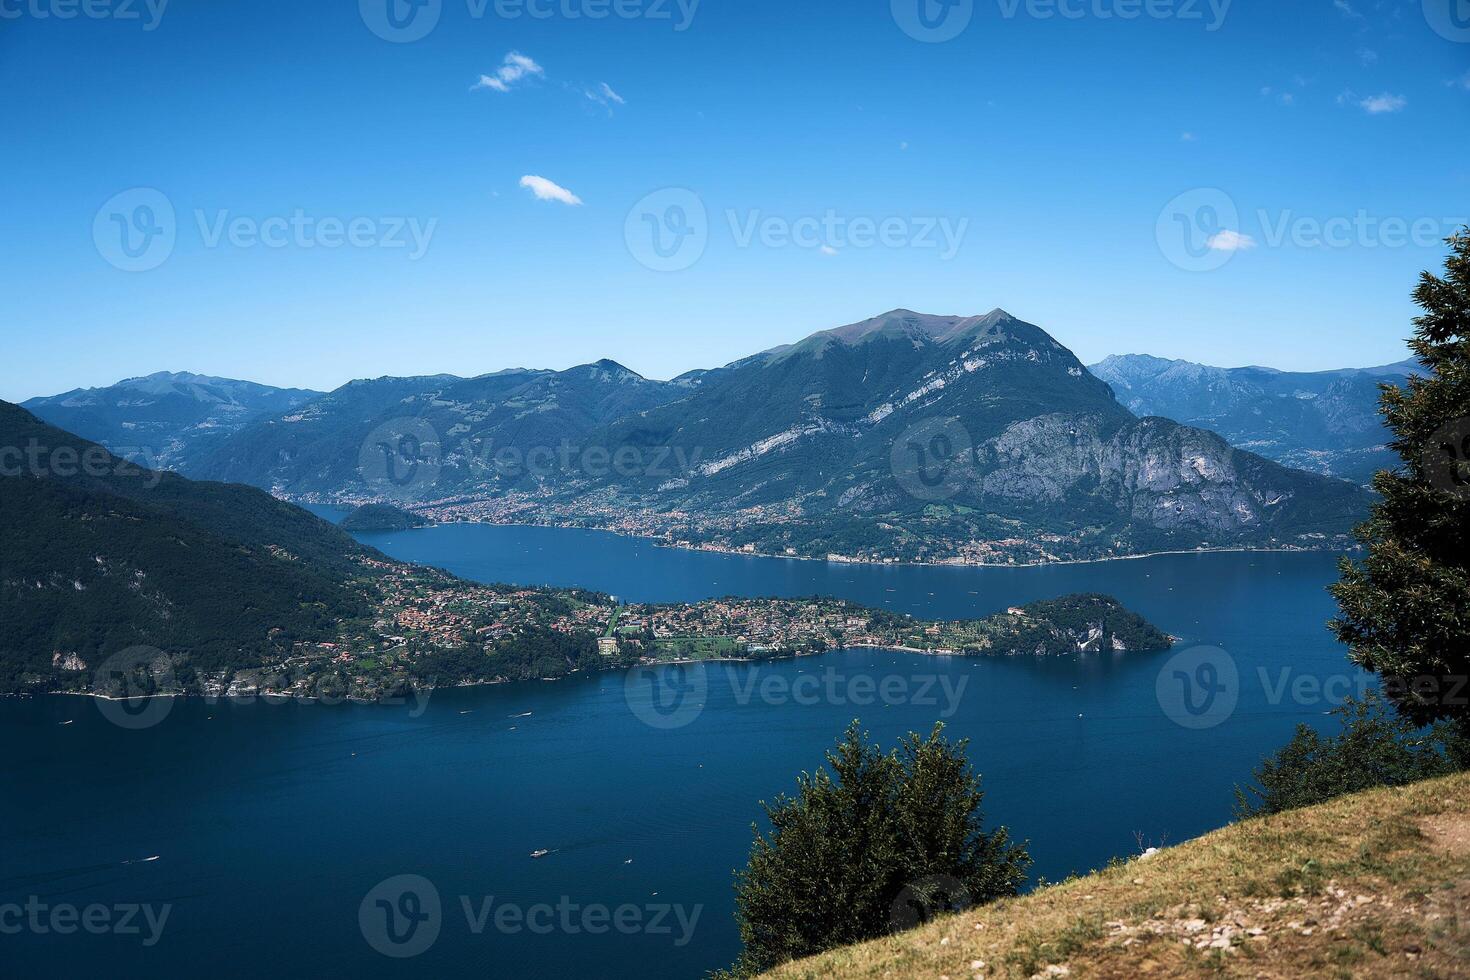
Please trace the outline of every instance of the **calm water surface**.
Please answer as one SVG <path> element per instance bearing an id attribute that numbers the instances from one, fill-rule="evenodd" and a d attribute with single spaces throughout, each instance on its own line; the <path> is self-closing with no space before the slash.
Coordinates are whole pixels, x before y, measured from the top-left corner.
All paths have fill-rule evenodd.
<path id="1" fill-rule="evenodd" d="M 1037 874 L 1054 879 L 1135 850 L 1135 831 L 1156 842 L 1188 839 L 1228 821 L 1232 787 L 1300 721 L 1319 722 L 1330 703 L 1310 693 L 1316 682 L 1358 683 L 1323 624 L 1332 614 L 1333 559 L 1318 555 L 1215 554 L 1017 570 L 833 565 L 674 551 L 597 532 L 454 525 L 361 537 L 387 553 L 485 581 L 593 587 L 630 600 L 689 600 L 722 595 L 834 595 L 928 617 L 970 616 L 1073 591 L 1109 592 L 1191 646 L 1221 647 L 1238 672 L 1234 711 L 1216 707 L 1207 730 L 1180 726 L 1161 708 L 1155 685 L 1171 655 L 1094 655 L 1043 660 L 930 658 L 863 650 L 768 666 L 704 664 L 673 680 L 693 692 L 673 716 L 659 714 L 617 674 L 434 693 L 425 707 L 177 702 L 161 725 L 133 732 L 109 723 L 90 699 L 58 697 L 0 701 L 0 833 L 0 928 L 5 903 L 172 907 L 158 943 L 145 948 L 142 936 L 0 934 L 6 975 L 253 975 L 693 977 L 728 963 L 738 951 L 730 873 L 745 861 L 759 801 L 789 790 L 854 716 L 886 743 L 943 717 L 985 777 L 987 818 L 1030 840 Z M 412 960 L 382 957 L 365 941 L 358 910 L 378 882 L 408 873 L 429 879 L 441 899 L 438 940 Z M 494 924 L 495 909 L 549 905 L 550 934 Z M 620 908 L 642 931 L 593 933 L 580 924 L 588 907 Z M 489 901 L 490 923 L 474 930 Z"/>

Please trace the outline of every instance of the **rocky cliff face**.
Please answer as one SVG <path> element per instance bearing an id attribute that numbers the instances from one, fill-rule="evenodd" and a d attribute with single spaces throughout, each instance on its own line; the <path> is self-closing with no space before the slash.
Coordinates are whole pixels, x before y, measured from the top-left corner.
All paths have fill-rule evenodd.
<path id="1" fill-rule="evenodd" d="M 1235 465 L 1235 452 L 1216 435 L 1155 420 L 1136 421 L 1110 433 L 1100 431 L 1095 419 L 1053 415 L 1018 422 L 978 451 L 977 489 L 980 497 L 1060 503 L 1078 494 L 1104 496 L 1131 519 L 1169 530 L 1190 527 L 1230 533 L 1263 525 L 1268 507 L 1276 506 L 1289 491 L 1249 484 Z"/>

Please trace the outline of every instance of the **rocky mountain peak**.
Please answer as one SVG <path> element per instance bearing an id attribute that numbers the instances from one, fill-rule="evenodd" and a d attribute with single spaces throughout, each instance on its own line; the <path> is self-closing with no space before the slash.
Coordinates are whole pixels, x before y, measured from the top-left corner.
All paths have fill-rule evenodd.
<path id="1" fill-rule="evenodd" d="M 924 314 L 901 307 L 859 322 L 811 334 L 799 343 L 767 352 L 769 356 L 778 357 L 805 354 L 820 357 L 825 350 L 834 345 L 853 347 L 878 340 L 907 340 L 916 346 L 943 345 L 962 341 L 1023 323 L 1003 309 L 997 308 L 982 316 L 968 316 Z M 1040 335 L 1045 335 L 1039 328 L 1030 328 Z"/>
<path id="2" fill-rule="evenodd" d="M 592 363 L 571 370 L 578 373 L 587 373 L 593 381 L 597 381 L 618 383 L 623 382 L 641 382 L 645 380 L 640 374 L 613 360 L 604 358 Z"/>

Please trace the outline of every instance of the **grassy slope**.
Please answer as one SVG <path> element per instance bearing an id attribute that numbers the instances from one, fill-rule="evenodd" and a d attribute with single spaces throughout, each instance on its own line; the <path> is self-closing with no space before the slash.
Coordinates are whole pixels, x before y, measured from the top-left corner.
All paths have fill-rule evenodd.
<path id="1" fill-rule="evenodd" d="M 1371 791 L 1307 810 L 1243 822 L 1160 853 L 1018 898 L 937 920 L 919 929 L 787 965 L 775 977 L 1098 977 L 1470 977 L 1470 773 L 1400 789 Z"/>

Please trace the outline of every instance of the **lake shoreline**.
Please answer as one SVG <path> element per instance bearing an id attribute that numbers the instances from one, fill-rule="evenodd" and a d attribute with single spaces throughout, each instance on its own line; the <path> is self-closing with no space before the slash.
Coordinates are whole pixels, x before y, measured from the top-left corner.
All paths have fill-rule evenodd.
<path id="1" fill-rule="evenodd" d="M 91 698 L 101 701 L 125 703 L 163 698 L 239 704 L 263 701 L 274 703 L 320 703 L 330 707 L 346 703 L 376 706 L 395 706 L 441 691 L 522 684 L 553 683 L 585 674 L 589 676 L 650 668 L 720 663 L 755 664 L 781 663 L 849 652 L 866 651 L 903 654 L 908 656 L 958 658 L 981 660 L 1027 658 L 1042 660 L 1079 656 L 1110 654 L 1141 655 L 1166 653 L 1182 639 L 1170 634 L 1171 646 L 1152 650 L 1070 651 L 1066 653 L 966 653 L 962 650 L 855 643 L 830 647 L 826 649 L 763 657 L 733 657 L 729 656 L 659 660 L 627 665 L 608 665 L 597 668 L 577 668 L 560 677 L 501 678 L 428 685 L 407 684 L 413 696 L 393 695 L 376 699 L 353 697 L 338 698 L 280 692 L 259 692 L 241 695 L 211 694 L 181 691 L 122 697 L 89 691 L 63 690 L 0 693 L 0 699 L 22 699 L 53 695 Z"/>
<path id="2" fill-rule="evenodd" d="M 1274 554 L 1346 554 L 1340 547 L 1327 546 L 1318 548 L 1233 546 L 1155 551 L 1095 558 L 1058 559 L 1026 562 L 990 562 L 951 560 L 926 561 L 778 554 L 717 547 L 673 544 L 656 535 L 640 534 L 604 527 L 593 527 L 571 524 L 550 524 L 513 521 L 437 521 L 404 531 L 427 530 L 440 527 L 470 527 L 477 526 L 587 531 L 605 534 L 631 541 L 650 542 L 656 547 L 682 552 L 715 554 L 733 557 L 876 567 L 1018 569 L 1101 564 L 1182 555 L 1235 554 L 1251 553 Z M 360 533 L 389 534 L 403 531 L 375 531 Z M 1348 552 L 1362 551 L 1357 546 Z"/>

